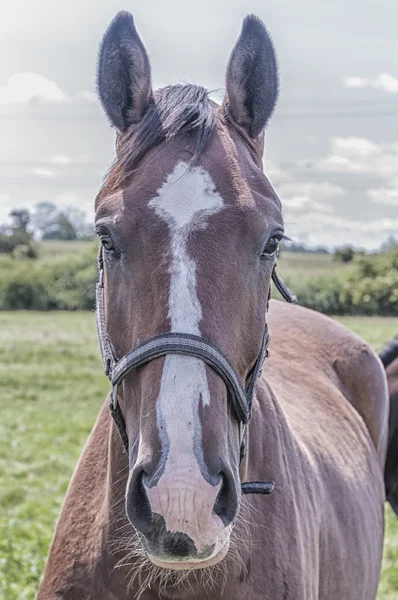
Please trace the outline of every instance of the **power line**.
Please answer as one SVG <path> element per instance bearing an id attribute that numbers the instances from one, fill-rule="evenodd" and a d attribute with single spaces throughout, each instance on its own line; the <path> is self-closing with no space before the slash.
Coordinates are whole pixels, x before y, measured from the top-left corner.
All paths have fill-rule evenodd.
<path id="1" fill-rule="evenodd" d="M 72 162 L 68 163 L 59 163 L 48 160 L 38 161 L 12 161 L 0 160 L 0 167 L 12 167 L 35 168 L 43 168 L 43 167 L 55 169 L 70 169 L 79 168 L 77 169 L 86 168 L 101 168 L 105 169 L 111 167 L 111 162 L 107 163 L 92 162 L 84 163 L 76 163 Z"/>
<path id="2" fill-rule="evenodd" d="M 396 103 L 389 103 L 384 106 L 380 105 L 380 101 L 375 102 L 371 101 L 365 102 L 328 101 L 324 102 L 313 101 L 309 100 L 297 105 L 283 105 L 282 111 L 276 113 L 276 118 L 281 119 L 306 118 L 306 119 L 319 118 L 327 119 L 336 118 L 388 117 L 398 115 L 398 111 L 395 107 Z M 92 122 L 100 121 L 105 123 L 105 118 L 102 114 L 78 113 L 45 113 L 23 112 L 4 112 L 0 111 L 0 120 L 30 120 L 64 122 L 66 123 L 83 121 Z M 329 105 L 352 109 L 348 111 L 340 110 L 332 110 L 324 112 L 318 112 L 302 110 L 302 108 L 313 106 L 317 108 L 329 107 Z M 362 110 L 368 107 L 374 107 L 374 110 Z M 288 111 L 293 109 L 293 113 Z"/>
<path id="3" fill-rule="evenodd" d="M 393 111 L 377 112 L 346 112 L 312 113 L 306 113 L 302 112 L 294 113 L 285 113 L 275 114 L 275 120 L 296 119 L 300 118 L 311 119 L 320 119 L 327 120 L 325 119 L 346 118 L 350 118 L 387 117 L 398 116 L 398 109 Z"/>

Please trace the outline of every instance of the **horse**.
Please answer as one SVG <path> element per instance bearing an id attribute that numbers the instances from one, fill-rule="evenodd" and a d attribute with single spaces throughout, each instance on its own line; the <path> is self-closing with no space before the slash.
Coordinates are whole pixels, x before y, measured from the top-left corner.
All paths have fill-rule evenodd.
<path id="1" fill-rule="evenodd" d="M 226 69 L 226 96 L 219 106 L 202 87 L 191 84 L 171 85 L 154 92 L 148 55 L 129 13 L 120 12 L 111 23 L 100 46 L 97 82 L 101 104 L 116 133 L 116 158 L 95 201 L 96 229 L 100 242 L 97 323 L 105 369 L 113 386 L 75 468 L 54 534 L 37 600 L 219 599 L 238 600 L 375 600 L 379 581 L 383 543 L 384 467 L 387 440 L 388 398 L 385 372 L 377 356 L 366 343 L 330 318 L 293 304 L 269 299 L 272 278 L 287 300 L 294 300 L 275 272 L 277 251 L 284 234 L 281 202 L 263 171 L 264 132 L 277 102 L 279 84 L 275 50 L 264 24 L 254 15 L 246 17 Z"/>
<path id="2" fill-rule="evenodd" d="M 396 336 L 384 350 L 380 354 L 380 358 L 386 370 L 390 400 L 389 429 L 387 455 L 385 469 L 385 477 L 386 497 L 394 511 L 398 515 L 398 336 Z"/>

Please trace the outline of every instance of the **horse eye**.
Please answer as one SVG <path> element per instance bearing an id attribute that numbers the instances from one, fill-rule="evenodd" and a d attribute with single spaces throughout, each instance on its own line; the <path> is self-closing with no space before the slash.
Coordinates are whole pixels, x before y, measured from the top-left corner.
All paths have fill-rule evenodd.
<path id="1" fill-rule="evenodd" d="M 277 251 L 279 243 L 280 243 L 280 238 L 275 236 L 269 239 L 264 249 L 263 254 L 266 255 L 272 255 Z"/>
<path id="2" fill-rule="evenodd" d="M 101 243 L 103 247 L 106 251 L 111 252 L 115 250 L 115 245 L 113 241 L 109 235 L 101 235 L 100 237 Z"/>

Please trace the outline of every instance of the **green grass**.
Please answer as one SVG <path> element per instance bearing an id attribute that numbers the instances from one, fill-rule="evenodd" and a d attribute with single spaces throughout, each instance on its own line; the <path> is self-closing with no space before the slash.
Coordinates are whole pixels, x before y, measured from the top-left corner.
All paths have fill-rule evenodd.
<path id="1" fill-rule="evenodd" d="M 278 259 L 279 270 L 284 279 L 294 280 L 298 279 L 308 279 L 320 276 L 325 276 L 336 275 L 342 272 L 346 272 L 352 269 L 352 263 L 344 263 L 334 260 L 333 254 L 325 254 L 297 252 L 282 251 Z"/>
<path id="2" fill-rule="evenodd" d="M 55 522 L 71 473 L 108 388 L 107 380 L 102 375 L 102 367 L 98 353 L 93 313 L 44 313 L 28 312 L 4 313 L 0 315 L 0 379 L 2 383 L 0 390 L 2 413 L 0 433 L 0 505 L 2 511 L 0 529 L 0 598 L 7 600 L 34 599 Z"/>
<path id="3" fill-rule="evenodd" d="M 92 245 L 93 241 L 79 240 L 70 241 L 62 240 L 45 240 L 40 243 L 39 248 L 39 259 L 67 254 L 77 254 L 82 251 L 84 251 Z"/>
<path id="4" fill-rule="evenodd" d="M 108 389 L 108 383 L 104 376 L 97 346 L 94 317 L 90 312 L 46 312 L 0 312 L 0 395 L 1 401 L 0 456 L 0 599 L 5 600 L 34 600 L 58 513 L 74 466 Z M 378 600 L 396 600 L 398 587 L 398 520 L 388 507 L 386 513 L 386 539 L 383 572 Z M 350 318 L 338 319 L 360 334 L 378 349 L 398 330 L 398 319 L 368 318 Z"/>

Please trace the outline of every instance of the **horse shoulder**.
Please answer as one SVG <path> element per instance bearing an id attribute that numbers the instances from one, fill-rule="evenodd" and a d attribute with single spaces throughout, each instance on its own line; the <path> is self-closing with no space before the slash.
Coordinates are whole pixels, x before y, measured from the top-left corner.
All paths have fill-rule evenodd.
<path id="1" fill-rule="evenodd" d="M 378 356 L 364 340 L 331 318 L 311 310 L 297 306 L 286 305 L 277 301 L 272 301 L 270 313 L 270 325 L 272 340 L 271 352 L 274 346 L 279 346 L 278 354 L 281 358 L 284 351 L 298 364 L 297 370 L 307 371 L 309 380 L 316 373 L 320 376 L 331 380 L 353 407 L 364 423 L 376 450 L 380 466 L 384 468 L 388 434 L 389 401 L 385 371 Z"/>
<path id="2" fill-rule="evenodd" d="M 384 469 L 388 439 L 389 398 L 385 371 L 379 358 L 369 345 L 356 335 L 344 329 L 341 333 L 341 337 L 336 344 L 336 352 L 333 361 L 333 367 L 339 379 L 341 388 L 345 396 L 352 405 L 361 416 L 366 426 L 376 450 L 381 468 Z"/>

